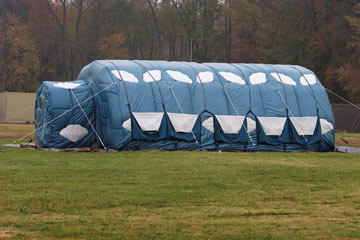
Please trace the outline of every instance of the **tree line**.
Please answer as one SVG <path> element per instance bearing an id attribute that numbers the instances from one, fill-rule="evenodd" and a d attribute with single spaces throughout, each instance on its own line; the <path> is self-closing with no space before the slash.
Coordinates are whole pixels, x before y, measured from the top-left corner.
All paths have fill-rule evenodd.
<path id="1" fill-rule="evenodd" d="M 35 91 L 42 81 L 67 81 L 74 80 L 83 66 L 97 59 L 153 59 L 175 61 L 265 63 L 301 65 L 315 71 L 324 86 L 351 100 L 360 102 L 360 2 L 355 0 L 176 0 L 0 0 L 0 91 Z"/>

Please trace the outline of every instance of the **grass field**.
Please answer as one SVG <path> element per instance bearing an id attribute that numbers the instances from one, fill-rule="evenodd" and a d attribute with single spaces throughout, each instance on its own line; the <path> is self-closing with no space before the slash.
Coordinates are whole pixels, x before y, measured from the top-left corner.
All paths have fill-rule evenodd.
<path id="1" fill-rule="evenodd" d="M 269 153 L 159 152 L 77 153 L 58 153 L 27 149 L 6 148 L 0 154 L 0 238 L 29 239 L 212 239 L 360 239 L 360 154 L 322 153 Z M 0 143 L 8 143 L 10 138 L 1 138 Z M 343 135 L 345 137 L 357 139 L 358 135 Z"/>

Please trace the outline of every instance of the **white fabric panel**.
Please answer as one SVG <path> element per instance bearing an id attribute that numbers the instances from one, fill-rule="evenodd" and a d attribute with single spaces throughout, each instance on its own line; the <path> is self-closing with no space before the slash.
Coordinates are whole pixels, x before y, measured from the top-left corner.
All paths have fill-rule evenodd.
<path id="1" fill-rule="evenodd" d="M 77 87 L 81 85 L 82 84 L 76 83 L 66 82 L 62 82 L 60 83 L 54 83 L 53 86 L 61 88 L 70 89 L 72 89 Z"/>
<path id="2" fill-rule="evenodd" d="M 192 130 L 198 117 L 198 115 L 190 114 L 172 113 L 168 113 L 169 118 L 176 132 L 185 133 L 192 133 Z"/>
<path id="3" fill-rule="evenodd" d="M 133 114 L 140 127 L 142 130 L 143 131 L 159 131 L 159 130 L 164 113 L 162 112 L 133 112 Z"/>
<path id="4" fill-rule="evenodd" d="M 201 83 L 205 83 L 212 82 L 214 81 L 214 77 L 212 72 L 206 71 L 205 72 L 201 72 L 196 76 L 197 82 Z"/>
<path id="5" fill-rule="evenodd" d="M 325 119 L 320 119 L 321 130 L 322 134 L 323 135 L 334 129 L 333 125 Z"/>
<path id="6" fill-rule="evenodd" d="M 279 136 L 282 134 L 286 121 L 286 117 L 258 117 L 258 119 L 266 135 L 271 136 Z"/>
<path id="7" fill-rule="evenodd" d="M 166 70 L 166 71 L 174 80 L 187 83 L 192 83 L 192 80 L 188 77 L 189 76 L 183 73 L 178 71 Z"/>
<path id="8" fill-rule="evenodd" d="M 149 71 L 143 74 L 143 79 L 145 82 L 149 82 L 160 81 L 161 79 L 161 71 L 159 70 L 153 70 Z"/>
<path id="9" fill-rule="evenodd" d="M 247 117 L 247 131 L 250 132 L 256 129 L 256 122 L 249 117 Z"/>
<path id="10" fill-rule="evenodd" d="M 272 74 L 271 72 L 271 76 L 275 78 L 277 81 L 281 83 L 281 82 L 285 84 L 292 85 L 296 86 L 296 82 L 290 77 L 286 75 L 281 73 L 277 73 L 273 72 Z"/>
<path id="11" fill-rule="evenodd" d="M 300 77 L 300 83 L 305 86 L 312 85 L 316 84 L 316 76 L 313 74 L 304 74 L 304 75 Z"/>
<path id="12" fill-rule="evenodd" d="M 88 134 L 88 130 L 80 125 L 78 124 L 74 124 L 76 125 L 69 125 L 65 128 L 64 128 L 60 131 L 60 135 L 64 137 L 73 142 L 76 142 Z"/>
<path id="13" fill-rule="evenodd" d="M 221 127 L 225 134 L 238 134 L 241 129 L 242 126 L 245 118 L 245 116 L 226 115 L 215 115 Z"/>
<path id="14" fill-rule="evenodd" d="M 130 131 L 132 131 L 131 124 L 131 118 L 130 118 L 125 121 L 123 123 L 122 127 Z"/>
<path id="15" fill-rule="evenodd" d="M 113 70 L 111 71 L 114 76 L 119 79 L 127 82 L 133 82 L 138 83 L 139 81 L 136 76 L 131 73 L 130 73 L 126 71 L 120 70 L 121 71 L 115 70 Z M 120 71 L 120 75 L 119 73 Z M 121 78 L 122 76 L 122 80 Z"/>
<path id="16" fill-rule="evenodd" d="M 250 83 L 254 85 L 259 84 L 265 83 L 267 82 L 266 75 L 266 74 L 262 72 L 260 72 L 252 74 L 249 78 L 250 79 Z"/>
<path id="17" fill-rule="evenodd" d="M 207 119 L 202 123 L 203 128 L 204 127 L 211 132 L 214 133 L 213 117 L 211 117 Z"/>
<path id="18" fill-rule="evenodd" d="M 299 136 L 307 135 L 313 135 L 316 125 L 317 121 L 317 117 L 290 117 L 290 119 L 294 126 Z"/>
<path id="19" fill-rule="evenodd" d="M 224 77 L 227 81 L 240 84 L 243 85 L 247 84 L 246 83 L 241 77 L 233 73 L 229 72 L 219 72 L 220 75 Z"/>

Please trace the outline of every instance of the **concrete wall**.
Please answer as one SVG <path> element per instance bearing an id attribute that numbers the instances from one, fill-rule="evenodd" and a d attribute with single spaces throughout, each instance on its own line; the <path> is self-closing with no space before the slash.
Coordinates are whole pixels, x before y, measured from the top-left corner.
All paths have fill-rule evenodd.
<path id="1" fill-rule="evenodd" d="M 36 93 L 8 92 L 0 93 L 0 123 L 21 123 L 34 122 L 34 109 Z"/>

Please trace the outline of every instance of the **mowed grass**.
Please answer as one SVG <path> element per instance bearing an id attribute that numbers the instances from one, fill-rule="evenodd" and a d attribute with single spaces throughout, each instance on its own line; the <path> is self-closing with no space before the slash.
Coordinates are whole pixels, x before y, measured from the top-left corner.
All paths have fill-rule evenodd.
<path id="1" fill-rule="evenodd" d="M 5 148 L 0 153 L 0 238 L 27 239 L 229 239 L 355 239 L 360 238 L 360 154 L 322 153 L 249 153 L 187 152 L 183 151 L 171 152 L 152 151 L 107 153 L 59 153 L 28 149 Z M 8 143 L 11 139 L 0 139 L 0 143 Z"/>
<path id="2" fill-rule="evenodd" d="M 30 134 L 29 137 L 35 137 L 34 129 L 35 129 L 33 124 L 0 124 L 0 138 L 20 138 L 28 134 Z"/>
<path id="3" fill-rule="evenodd" d="M 32 124 L 0 124 L 0 138 L 21 138 L 24 136 L 29 134 L 28 138 L 29 137 L 34 138 L 35 136 L 34 129 L 34 125 Z M 337 132 L 336 135 L 336 144 L 342 146 L 360 147 L 360 133 L 353 133 Z M 344 142 L 341 138 L 347 141 L 348 141 L 348 143 Z"/>

